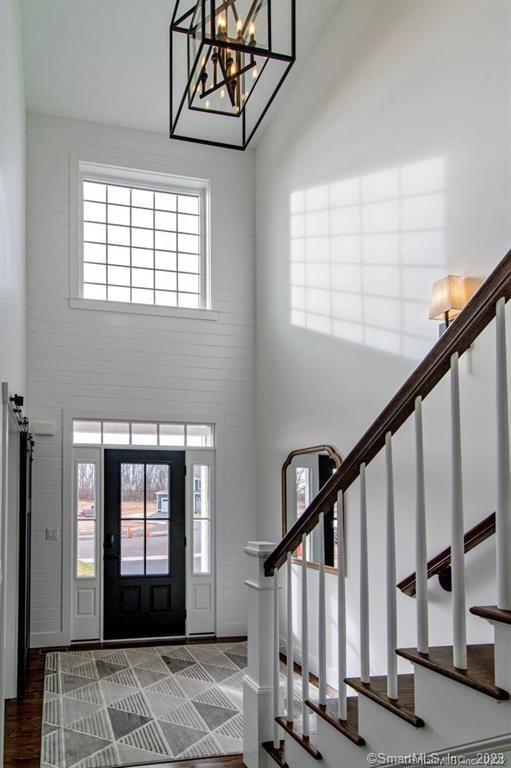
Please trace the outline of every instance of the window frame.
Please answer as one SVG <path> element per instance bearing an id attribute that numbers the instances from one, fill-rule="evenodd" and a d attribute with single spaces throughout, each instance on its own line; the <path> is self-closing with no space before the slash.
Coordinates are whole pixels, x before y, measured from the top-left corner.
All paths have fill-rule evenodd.
<path id="1" fill-rule="evenodd" d="M 70 303 L 71 308 L 89 309 L 196 318 L 215 320 L 218 314 L 212 309 L 211 272 L 211 185 L 208 180 L 88 162 L 77 160 L 76 188 L 72 197 L 72 213 L 77 225 L 73 228 L 75 243 L 73 263 L 71 272 Z M 83 237 L 83 181 L 112 184 L 133 188 L 177 194 L 191 194 L 199 196 L 200 240 L 200 279 L 199 308 L 190 308 L 105 300 L 85 298 L 83 294 L 83 270 L 84 260 Z"/>

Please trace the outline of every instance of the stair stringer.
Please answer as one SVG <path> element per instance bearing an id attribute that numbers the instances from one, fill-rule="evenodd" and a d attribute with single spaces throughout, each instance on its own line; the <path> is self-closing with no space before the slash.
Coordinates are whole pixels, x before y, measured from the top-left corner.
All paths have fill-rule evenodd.
<path id="1" fill-rule="evenodd" d="M 368 768 L 367 756 L 371 753 L 386 755 L 406 755 L 416 753 L 434 753 L 438 751 L 447 751 L 456 745 L 487 741 L 507 736 L 511 739 L 511 700 L 499 701 L 421 666 L 415 666 L 415 712 L 425 720 L 424 728 L 415 728 L 365 696 L 359 696 L 359 731 L 366 741 L 366 746 L 356 746 L 321 718 L 317 718 L 317 731 L 315 742 L 323 757 L 323 761 L 315 761 L 290 737 L 286 736 L 286 761 L 291 768 L 359 768 Z M 509 632 L 500 638 L 503 646 L 501 656 L 502 665 L 510 656 L 509 650 L 511 637 Z"/>

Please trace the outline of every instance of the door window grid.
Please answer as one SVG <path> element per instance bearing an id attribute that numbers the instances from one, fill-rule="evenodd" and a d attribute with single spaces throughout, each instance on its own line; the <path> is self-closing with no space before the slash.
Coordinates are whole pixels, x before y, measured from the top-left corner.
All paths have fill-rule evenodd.
<path id="1" fill-rule="evenodd" d="M 76 491 L 75 496 L 76 502 L 76 579 L 95 578 L 96 574 L 96 520 L 97 508 L 96 504 L 97 486 L 96 464 L 92 462 L 77 462 L 75 472 Z"/>
<path id="2" fill-rule="evenodd" d="M 170 534 L 171 512 L 169 503 L 170 485 L 170 468 L 168 464 L 142 463 L 121 463 L 121 503 L 120 526 L 121 539 L 120 576 L 150 576 L 170 574 Z"/>
<path id="3" fill-rule="evenodd" d="M 202 235 L 201 194 L 189 192 L 175 192 L 127 186 L 95 180 L 83 180 L 83 193 L 83 297 L 93 299 L 189 308 L 201 308 L 201 241 Z"/>
<path id="4" fill-rule="evenodd" d="M 214 424 L 191 424 L 117 421 L 80 419 L 73 421 L 73 445 L 117 445 L 175 447 L 215 447 L 215 435 Z"/>

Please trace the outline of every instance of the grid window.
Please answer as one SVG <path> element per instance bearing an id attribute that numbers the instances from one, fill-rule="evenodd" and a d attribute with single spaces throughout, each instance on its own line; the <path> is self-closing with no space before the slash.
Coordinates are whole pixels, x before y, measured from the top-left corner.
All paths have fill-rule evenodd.
<path id="1" fill-rule="evenodd" d="M 213 424 L 195 424 L 144 422 L 111 421 L 93 420 L 73 420 L 73 445 L 130 445 L 135 446 L 146 445 L 166 447 L 177 447 L 202 448 L 215 446 L 215 432 Z"/>
<path id="2" fill-rule="evenodd" d="M 83 297 L 88 299 L 198 309 L 206 305 L 203 291 L 204 277 L 202 273 L 204 224 L 202 214 L 201 193 L 196 191 L 170 192 L 123 185 L 90 179 L 83 181 L 83 263 L 82 267 Z"/>

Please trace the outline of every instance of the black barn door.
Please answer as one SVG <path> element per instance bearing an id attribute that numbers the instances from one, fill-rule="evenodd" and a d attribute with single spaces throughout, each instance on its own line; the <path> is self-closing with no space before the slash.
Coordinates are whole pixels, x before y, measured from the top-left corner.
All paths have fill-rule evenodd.
<path id="1" fill-rule="evenodd" d="M 185 635 L 185 465 L 184 452 L 170 451 L 105 449 L 104 495 L 105 505 L 104 557 L 104 639 L 134 638 Z"/>
<path id="2" fill-rule="evenodd" d="M 31 571 L 31 525 L 32 503 L 32 475 L 33 443 L 32 436 L 23 430 L 20 434 L 19 495 L 19 564 L 18 615 L 18 654 L 17 677 L 17 698 L 21 700 L 25 695 L 26 676 L 30 643 Z"/>

